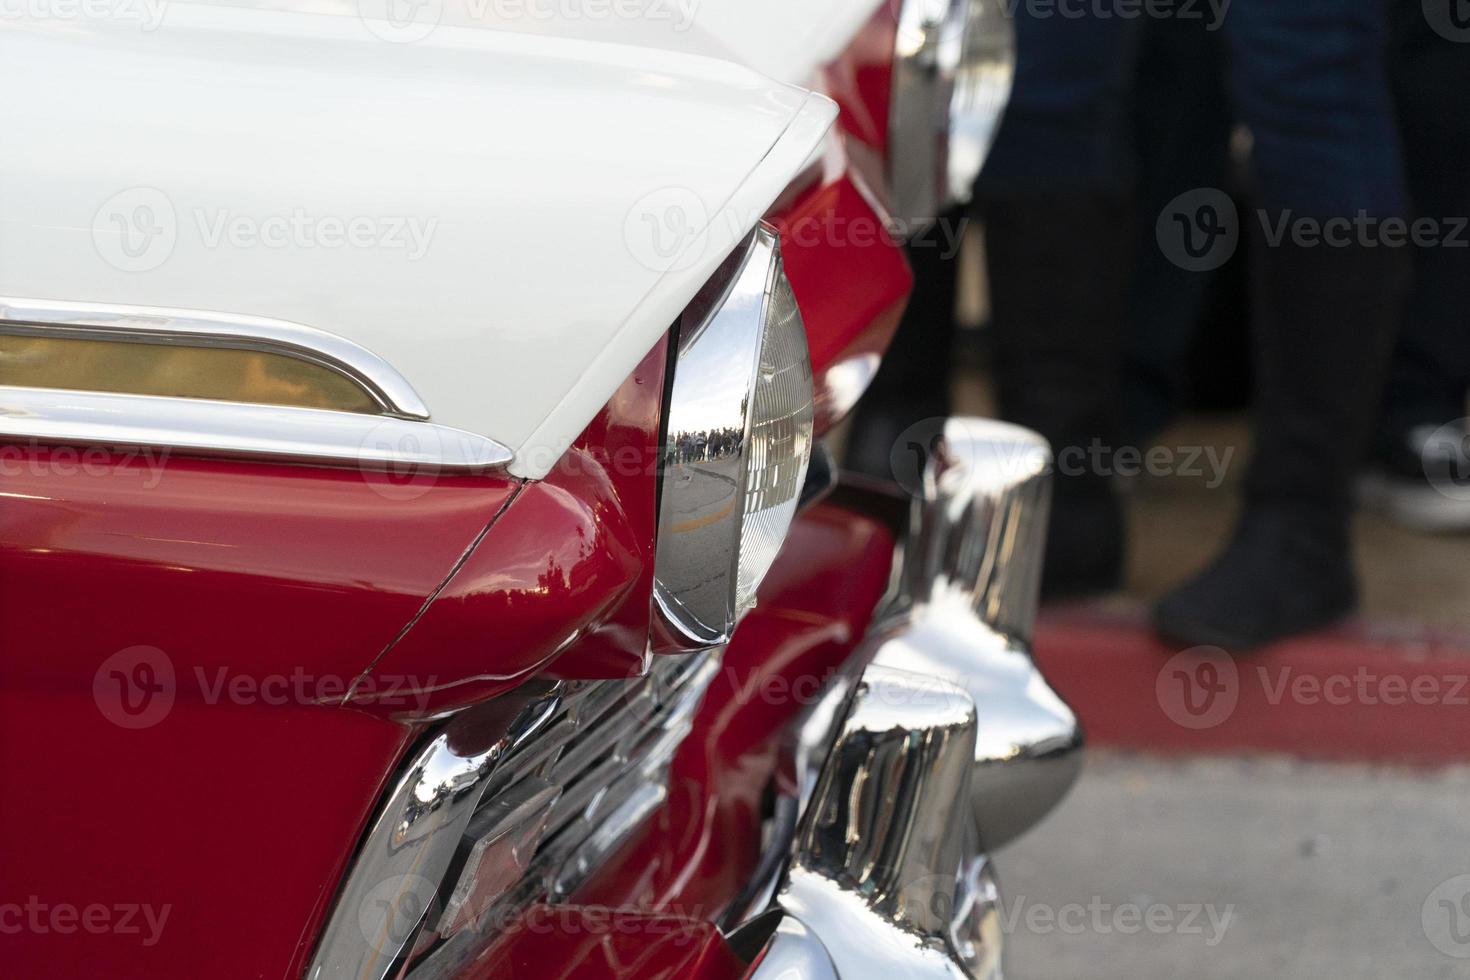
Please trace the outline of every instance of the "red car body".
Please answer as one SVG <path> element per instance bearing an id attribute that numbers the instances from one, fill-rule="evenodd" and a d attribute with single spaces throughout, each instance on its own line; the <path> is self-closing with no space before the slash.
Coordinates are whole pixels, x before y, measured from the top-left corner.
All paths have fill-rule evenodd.
<path id="1" fill-rule="evenodd" d="M 432 719 L 539 678 L 619 678 L 639 673 L 650 625 L 660 416 L 668 354 L 657 344 L 546 480 L 523 481 L 502 475 L 400 474 L 178 456 L 155 468 L 152 457 L 31 445 L 7 445 L 0 490 L 0 790 L 0 968 L 6 976 L 293 977 L 303 975 L 353 853 L 403 761 Z M 668 802 L 564 907 L 536 909 L 476 961 L 465 976 L 599 978 L 740 977 L 750 969 L 714 926 L 748 883 L 762 852 L 762 804 L 771 784 L 792 778 L 778 750 L 802 700 L 761 694 L 790 690 L 843 669 L 887 586 L 895 539 L 882 521 L 831 502 L 802 512 L 677 754 Z M 912 282 L 901 247 L 887 235 L 870 188 L 884 155 L 893 21 L 881 13 L 825 75 L 843 111 L 823 159 L 767 218 L 782 233 L 785 265 L 804 315 L 820 400 L 828 370 L 853 360 L 875 364 L 900 317 Z M 640 930 L 606 929 L 609 915 L 642 922 Z M 851 405 L 830 404 L 829 422 Z"/>

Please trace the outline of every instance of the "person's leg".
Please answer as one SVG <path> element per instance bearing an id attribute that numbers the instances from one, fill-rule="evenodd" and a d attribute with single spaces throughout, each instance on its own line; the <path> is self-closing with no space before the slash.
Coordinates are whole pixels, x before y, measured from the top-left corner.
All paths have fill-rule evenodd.
<path id="1" fill-rule="evenodd" d="M 1117 18 L 1027 17 L 1023 4 L 1018 15 L 1019 62 L 1016 92 L 979 185 L 978 205 L 985 224 L 998 400 L 1001 417 L 1038 431 L 1051 442 L 1057 461 L 1051 524 L 1042 585 L 1047 598 L 1108 590 L 1120 584 L 1124 549 L 1123 513 L 1105 456 L 1121 443 L 1121 373 L 1133 235 L 1132 168 L 1125 99 L 1130 81 L 1137 23 Z"/>
<path id="2" fill-rule="evenodd" d="M 1354 609 L 1357 595 L 1349 537 L 1354 477 L 1369 440 L 1388 354 L 1408 281 L 1405 249 L 1380 245 L 1377 221 L 1404 214 L 1398 146 L 1383 68 L 1383 10 L 1378 0 L 1236 0 L 1226 27 L 1231 47 L 1232 86 L 1238 111 L 1254 137 L 1253 156 L 1262 209 L 1245 217 L 1256 244 L 1258 289 L 1255 448 L 1241 523 L 1227 551 L 1197 578 L 1163 599 L 1155 613 L 1160 630 L 1180 641 L 1244 649 L 1331 622 Z M 1304 220 L 1325 230 L 1319 241 L 1291 233 Z"/>
<path id="3" fill-rule="evenodd" d="M 1224 43 L 1216 22 L 1207 19 L 1163 18 L 1144 22 L 1133 114 L 1133 132 L 1138 154 L 1137 260 L 1131 300 L 1131 324 L 1124 375 L 1125 435 L 1130 444 L 1147 445 L 1180 411 L 1185 400 L 1189 363 L 1203 309 L 1215 277 L 1210 274 L 1180 268 L 1158 244 L 1157 218 L 1179 196 L 1199 188 L 1225 186 L 1233 118 L 1227 92 Z"/>
<path id="4" fill-rule="evenodd" d="M 1417 218 L 1456 240 L 1413 247 L 1415 282 L 1391 365 L 1374 448 L 1374 466 L 1361 485 L 1367 501 L 1401 522 L 1428 530 L 1462 530 L 1470 528 L 1470 504 L 1439 492 L 1433 480 L 1455 477 L 1435 468 L 1464 463 L 1456 459 L 1439 460 L 1426 443 L 1438 430 L 1465 415 L 1467 390 L 1470 386 L 1470 252 L 1470 186 L 1463 169 L 1470 156 L 1470 115 L 1464 108 L 1465 93 L 1470 90 L 1470 44 L 1446 38 L 1433 29 L 1419 0 L 1391 0 L 1391 39 L 1388 70 L 1398 112 L 1410 198 Z"/>

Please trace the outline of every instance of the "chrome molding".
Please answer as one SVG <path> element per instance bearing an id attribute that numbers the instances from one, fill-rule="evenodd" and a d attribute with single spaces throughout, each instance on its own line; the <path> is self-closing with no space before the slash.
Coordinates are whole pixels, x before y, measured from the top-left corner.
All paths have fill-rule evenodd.
<path id="1" fill-rule="evenodd" d="M 157 447 L 182 453 L 357 466 L 403 474 L 431 475 L 440 471 L 478 471 L 506 466 L 514 456 L 510 449 L 483 436 L 428 422 L 429 410 L 409 383 L 380 357 L 346 339 L 303 325 L 265 318 L 159 308 L 101 305 L 0 297 L 0 334 L 225 348 L 283 355 L 328 369 L 351 382 L 379 407 L 380 415 L 209 399 L 0 385 L 0 438 L 48 443 L 114 447 Z"/>
<path id="2" fill-rule="evenodd" d="M 513 456 L 507 448 L 481 436 L 427 422 L 346 412 L 181 398 L 0 386 L 0 438 L 41 443 L 115 447 L 161 447 L 183 453 L 355 466 L 407 475 L 430 475 L 439 471 L 476 471 L 505 466 Z"/>
<path id="3" fill-rule="evenodd" d="M 534 902 L 565 902 L 667 798 L 672 757 L 692 728 L 695 713 L 719 666 L 719 651 L 687 657 L 658 659 L 645 677 L 627 681 L 537 683 L 456 715 L 406 764 L 405 773 L 380 810 L 343 885 L 307 976 L 309 980 L 384 980 L 389 977 L 425 980 L 454 977 Z"/>
<path id="4" fill-rule="evenodd" d="M 1075 714 L 1049 686 L 1033 662 L 1030 652 L 1050 496 L 1052 453 L 1043 439 L 1026 430 L 987 419 L 949 419 L 925 469 L 923 497 L 913 502 L 910 531 L 904 547 L 900 596 L 865 643 L 873 663 L 944 678 L 964 688 L 984 721 L 975 748 L 970 804 L 984 845 L 994 850 L 1036 824 L 1061 800 L 1076 779 L 1081 760 L 1082 733 Z"/>
<path id="5" fill-rule="evenodd" d="M 385 415 L 424 420 L 430 418 L 428 408 L 407 380 L 377 355 L 345 338 L 301 324 L 268 318 L 210 312 L 148 307 L 78 303 L 7 297 L 0 297 L 0 332 L 21 335 L 63 336 L 72 338 L 220 347 L 279 354 L 319 365 L 340 374 L 356 384 L 378 404 Z"/>
<path id="6" fill-rule="evenodd" d="M 546 726 L 559 702 L 555 695 L 510 699 L 499 707 L 510 711 L 510 724 L 496 732 L 474 713 L 459 715 L 417 754 L 382 808 L 338 897 L 307 976 L 308 980 L 378 980 L 394 974 L 437 898 L 442 881 L 486 789 L 487 779 L 501 757 Z"/>

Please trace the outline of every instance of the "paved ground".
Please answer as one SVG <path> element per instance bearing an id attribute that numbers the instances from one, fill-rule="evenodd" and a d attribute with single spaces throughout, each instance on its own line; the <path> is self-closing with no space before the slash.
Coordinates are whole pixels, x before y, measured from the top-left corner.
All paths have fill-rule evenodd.
<path id="1" fill-rule="evenodd" d="M 1172 761 L 1091 751 L 1087 769 L 1072 797 L 1044 825 L 997 857 L 1009 915 L 1010 980 L 1258 980 L 1411 980 L 1470 976 L 1470 876 L 1470 836 L 1470 768 L 1418 772 L 1343 765 L 1312 765 L 1281 759 Z"/>

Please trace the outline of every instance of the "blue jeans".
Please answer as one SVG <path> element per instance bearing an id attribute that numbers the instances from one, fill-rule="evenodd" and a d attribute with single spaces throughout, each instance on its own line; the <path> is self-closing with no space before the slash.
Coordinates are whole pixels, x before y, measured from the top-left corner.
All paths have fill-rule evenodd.
<path id="1" fill-rule="evenodd" d="M 1218 21 L 1228 48 L 1229 88 L 1236 116 L 1251 130 L 1259 204 L 1269 210 L 1292 208 L 1300 217 L 1353 217 L 1361 210 L 1378 217 L 1404 214 L 1405 202 L 1399 152 L 1384 64 L 1386 29 L 1382 0 L 1233 0 Z M 1021 0 L 1016 7 L 1018 62 L 1015 92 L 980 184 L 983 194 L 1003 194 L 1075 189 L 1127 192 L 1134 180 L 1127 106 L 1139 20 L 1118 16 L 1128 5 L 1103 0 L 1101 15 L 1093 4 L 1049 5 Z M 1203 1 L 1191 8 L 1205 19 L 1215 16 Z"/>

